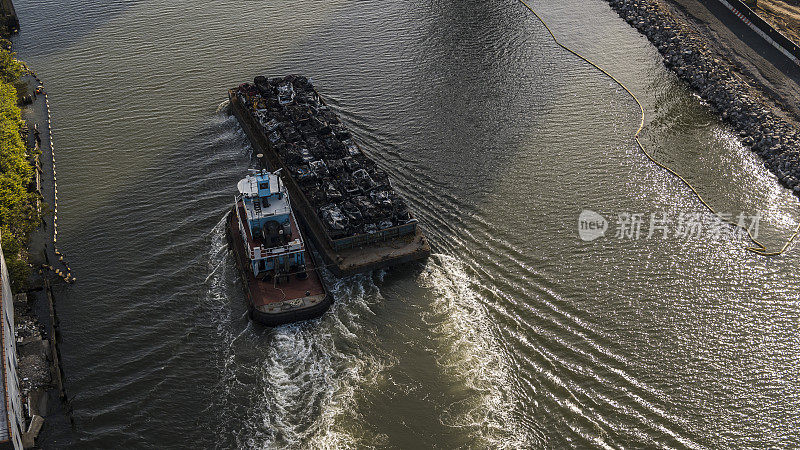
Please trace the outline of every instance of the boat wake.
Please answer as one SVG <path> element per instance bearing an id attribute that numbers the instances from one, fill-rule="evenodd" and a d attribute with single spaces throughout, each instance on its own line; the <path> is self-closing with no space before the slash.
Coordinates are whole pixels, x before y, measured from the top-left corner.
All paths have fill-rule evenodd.
<path id="1" fill-rule="evenodd" d="M 433 291 L 435 299 L 430 310 L 423 315 L 425 322 L 435 334 L 437 345 L 438 363 L 448 378 L 465 387 L 470 393 L 447 407 L 441 418 L 442 425 L 465 430 L 488 446 L 494 448 L 521 448 L 527 441 L 524 432 L 515 417 L 515 402 L 510 388 L 512 375 L 508 357 L 497 340 L 497 334 L 483 304 L 485 300 L 480 296 L 481 288 L 469 274 L 465 264 L 452 256 L 437 254 L 431 256 L 425 271 L 421 276 L 422 284 Z"/>
<path id="2" fill-rule="evenodd" d="M 216 330 L 223 345 L 219 352 L 219 381 L 210 396 L 214 400 L 208 408 L 220 419 L 218 423 L 238 423 L 241 427 L 216 430 L 221 442 L 238 448 L 291 447 L 301 446 L 322 447 L 358 447 L 381 440 L 380 436 L 371 435 L 360 427 L 361 420 L 354 406 L 361 392 L 375 385 L 384 370 L 392 364 L 391 360 L 375 356 L 375 331 L 358 318 L 372 313 L 372 307 L 383 299 L 370 274 L 329 282 L 336 303 L 320 319 L 269 329 L 252 324 L 247 317 L 244 295 L 232 260 L 227 254 L 223 219 L 212 229 L 212 243 L 209 253 L 207 302 L 217 316 Z"/>
<path id="3" fill-rule="evenodd" d="M 339 279 L 327 277 L 335 302 L 330 311 L 317 320 L 270 329 L 255 326 L 248 320 L 242 292 L 233 261 L 227 254 L 223 219 L 212 230 L 208 262 L 207 301 L 217 319 L 216 328 L 221 344 L 219 355 L 219 381 L 210 397 L 214 399 L 208 408 L 225 417 L 220 423 L 240 423 L 241 428 L 217 430 L 222 442 L 248 448 L 309 446 L 316 447 L 356 447 L 383 442 L 386 438 L 363 428 L 357 406 L 363 395 L 376 389 L 383 376 L 397 362 L 381 351 L 374 323 L 363 318 L 374 316 L 375 307 L 384 300 L 377 285 L 385 272 Z M 432 330 L 438 365 L 445 378 L 468 391 L 443 409 L 440 420 L 443 425 L 465 431 L 475 439 L 493 447 L 519 447 L 526 442 L 525 431 L 517 422 L 514 396 L 511 390 L 511 368 L 483 305 L 482 290 L 463 263 L 454 257 L 440 254 L 431 257 L 420 279 L 422 285 L 430 290 L 434 300 L 422 316 L 427 329 Z"/>
<path id="4" fill-rule="evenodd" d="M 217 107 L 215 111 L 215 115 L 227 114 L 229 111 L 230 104 L 230 100 L 226 99 L 220 103 Z"/>
<path id="5" fill-rule="evenodd" d="M 387 272 L 383 271 L 341 279 L 325 276 L 335 301 L 330 310 L 319 319 L 271 329 L 252 324 L 248 319 L 243 290 L 233 260 L 227 253 L 224 217 L 210 231 L 204 308 L 211 319 L 210 327 L 217 336 L 216 365 L 218 381 L 210 394 L 209 415 L 218 417 L 217 444 L 249 448 L 299 446 L 328 447 L 357 447 L 384 442 L 388 438 L 365 429 L 358 407 L 365 396 L 377 389 L 377 383 L 399 363 L 385 352 L 386 344 L 377 338 L 377 328 L 382 321 L 371 320 L 384 300 L 376 283 L 381 283 Z M 511 390 L 511 367 L 484 305 L 483 289 L 467 263 L 454 257 L 441 254 L 431 257 L 419 281 L 433 299 L 423 310 L 421 318 L 432 335 L 438 369 L 461 393 L 441 411 L 440 422 L 492 447 L 519 446 L 525 442 L 525 433 L 517 423 L 514 397 Z M 213 118 L 216 132 L 209 136 L 214 148 L 225 148 L 228 159 L 230 148 L 248 148 L 247 139 L 234 119 L 221 109 Z M 222 424 L 241 424 L 233 429 Z"/>

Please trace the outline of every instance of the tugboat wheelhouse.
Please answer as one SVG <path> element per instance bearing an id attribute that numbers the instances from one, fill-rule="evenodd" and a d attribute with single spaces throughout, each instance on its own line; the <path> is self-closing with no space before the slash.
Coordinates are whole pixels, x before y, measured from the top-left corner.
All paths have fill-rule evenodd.
<path id="1" fill-rule="evenodd" d="M 254 276 L 261 279 L 269 279 L 275 276 L 281 276 L 305 272 L 305 245 L 299 230 L 290 219 L 292 215 L 288 194 L 281 182 L 278 174 L 262 171 L 248 176 L 238 183 L 238 193 L 235 203 L 241 206 L 236 209 L 240 232 L 239 236 L 245 248 L 249 250 L 250 265 Z"/>

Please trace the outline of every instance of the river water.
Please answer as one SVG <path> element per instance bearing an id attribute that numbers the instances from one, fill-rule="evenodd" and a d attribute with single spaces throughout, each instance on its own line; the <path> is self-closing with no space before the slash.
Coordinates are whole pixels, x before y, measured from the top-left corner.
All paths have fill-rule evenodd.
<path id="1" fill-rule="evenodd" d="M 741 236 L 647 236 L 650 213 L 698 218 L 704 230 L 713 228 L 712 217 L 681 182 L 646 159 L 632 141 L 640 115 L 631 97 L 589 65 L 556 46 L 534 16 L 516 1 L 210 1 L 19 0 L 16 5 L 23 27 L 15 49 L 40 75 L 49 90 L 59 168 L 59 241 L 79 281 L 58 291 L 62 358 L 75 418 L 75 430 L 44 429 L 44 445 L 71 444 L 76 447 L 506 447 L 727 447 L 800 445 L 800 279 L 798 251 L 770 259 L 747 252 Z M 232 201 L 235 183 L 249 166 L 249 143 L 234 119 L 225 113 L 225 90 L 257 75 L 307 74 L 408 201 L 435 246 L 428 262 L 339 280 L 327 277 L 337 303 L 320 320 L 268 330 L 248 322 L 242 288 L 226 248 L 221 220 Z M 797 203 L 719 121 L 661 65 L 657 51 L 600 0 L 532 2 L 559 37 L 616 75 L 642 99 L 647 115 L 644 145 L 689 180 L 718 211 L 761 215 L 759 234 L 770 249 L 779 248 L 800 220 Z M 578 214 L 588 208 L 610 221 L 607 235 L 589 243 L 578 238 Z M 619 213 L 642 214 L 645 220 L 639 239 L 615 237 Z"/>

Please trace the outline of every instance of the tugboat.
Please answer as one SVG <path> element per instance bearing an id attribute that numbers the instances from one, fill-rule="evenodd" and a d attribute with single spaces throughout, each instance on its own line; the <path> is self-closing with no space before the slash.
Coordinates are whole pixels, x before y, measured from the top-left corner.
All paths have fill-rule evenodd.
<path id="1" fill-rule="evenodd" d="M 274 173 L 263 170 L 254 171 L 238 182 L 238 193 L 235 197 L 234 205 L 227 218 L 227 235 L 229 247 L 233 254 L 245 288 L 250 318 L 269 327 L 318 317 L 324 313 L 333 302 L 317 270 L 312 251 L 306 245 L 290 204 L 288 193 L 279 176 L 280 170 Z"/>

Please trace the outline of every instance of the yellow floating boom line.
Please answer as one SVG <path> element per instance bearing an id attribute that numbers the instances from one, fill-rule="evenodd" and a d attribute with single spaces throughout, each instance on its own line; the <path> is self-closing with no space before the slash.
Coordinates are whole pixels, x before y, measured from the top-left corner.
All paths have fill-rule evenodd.
<path id="1" fill-rule="evenodd" d="M 53 175 L 54 198 L 53 209 L 53 241 L 54 253 L 59 256 L 59 260 L 67 270 L 66 276 L 61 270 L 49 265 L 43 265 L 42 267 L 52 271 L 63 278 L 65 282 L 70 283 L 74 282 L 76 278 L 71 276 L 71 270 L 63 255 L 59 250 L 57 246 L 58 224 L 58 187 L 57 182 L 55 153 L 51 120 L 52 122 L 49 100 L 47 92 L 43 90 L 48 119 L 48 125 L 49 143 L 51 151 L 51 156 Z M 38 84 L 43 86 L 43 82 L 39 78 L 33 70 L 23 65 L 24 69 L 35 78 Z"/>
<path id="2" fill-rule="evenodd" d="M 645 113 L 641 103 L 633 92 L 623 83 L 600 66 L 581 54 L 560 42 L 547 24 L 539 14 L 524 0 L 519 0 L 542 24 L 558 46 L 580 58 L 601 72 L 612 80 L 628 93 L 638 106 L 640 110 L 640 123 L 634 137 L 638 147 L 648 159 L 680 180 L 691 190 L 700 202 L 712 213 L 724 222 L 736 228 L 742 228 L 754 245 L 745 247 L 747 250 L 763 256 L 774 256 L 779 255 L 785 252 L 800 232 L 800 223 L 791 236 L 785 243 L 780 250 L 774 251 L 767 251 L 766 247 L 751 234 L 750 230 L 732 221 L 722 219 L 715 209 L 706 202 L 692 184 L 674 170 L 662 163 L 656 160 L 651 154 L 646 151 L 639 138 L 644 127 L 645 119 Z"/>

